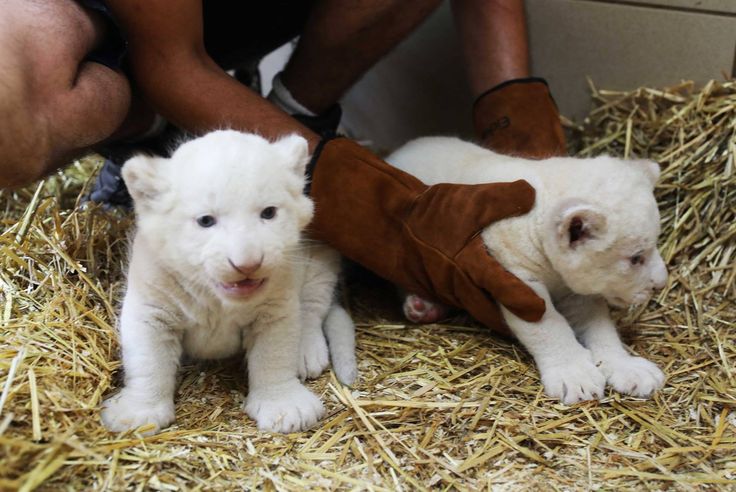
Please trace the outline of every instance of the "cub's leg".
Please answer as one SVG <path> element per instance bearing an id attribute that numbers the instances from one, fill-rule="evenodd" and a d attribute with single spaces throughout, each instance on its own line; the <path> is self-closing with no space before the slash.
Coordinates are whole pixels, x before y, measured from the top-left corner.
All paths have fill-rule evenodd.
<path id="1" fill-rule="evenodd" d="M 122 431 L 134 429 L 146 424 L 154 424 L 154 429 L 146 434 L 152 434 L 173 422 L 175 418 L 174 407 L 174 396 L 177 371 L 182 353 L 181 334 L 172 328 L 174 322 L 165 310 L 144 301 L 130 285 L 124 303 L 120 321 L 120 333 L 125 381 L 124 388 L 104 402 L 101 416 L 104 426 L 111 431 Z"/>
<path id="2" fill-rule="evenodd" d="M 292 297 L 281 301 L 281 305 L 273 306 L 269 316 L 261 316 L 246 339 L 249 391 L 244 408 L 245 412 L 255 420 L 260 430 L 288 433 L 306 429 L 314 424 L 320 419 L 324 412 L 322 404 L 318 397 L 301 384 L 298 379 L 298 365 L 300 336 L 299 301 Z"/>
<path id="3" fill-rule="evenodd" d="M 355 326 L 352 319 L 345 309 L 337 303 L 333 303 L 324 322 L 324 332 L 328 342 L 333 369 L 338 380 L 345 385 L 351 386 L 356 380 L 358 376 L 358 372 L 355 351 Z"/>
<path id="4" fill-rule="evenodd" d="M 539 322 L 527 322 L 502 307 L 502 312 L 507 323 L 513 333 L 532 355 L 540 372 L 542 382 L 547 395 L 559 399 L 567 405 L 581 401 L 602 398 L 605 388 L 605 377 L 595 365 L 591 352 L 578 342 L 572 329 L 565 318 L 556 310 L 546 288 L 538 282 L 527 282 L 530 286 L 546 303 L 546 312 Z"/>
<path id="5" fill-rule="evenodd" d="M 310 252 L 305 269 L 304 278 L 300 294 L 300 308 L 302 326 L 298 372 L 301 380 L 319 377 L 329 364 L 329 358 L 327 342 L 323 330 L 323 324 L 334 298 L 335 289 L 337 282 L 340 260 L 339 253 L 324 245 L 317 244 L 310 247 Z"/>
<path id="6" fill-rule="evenodd" d="M 418 295 L 405 293 L 405 297 L 403 305 L 403 312 L 406 318 L 412 322 L 421 324 L 434 323 L 448 316 L 449 308 L 441 304 L 427 300 Z"/>
<path id="7" fill-rule="evenodd" d="M 603 299 L 596 297 L 572 296 L 560 303 L 560 308 L 573 325 L 583 345 L 590 350 L 597 365 L 605 376 L 608 383 L 618 392 L 644 398 L 648 397 L 663 386 L 666 378 L 664 374 L 655 364 L 644 358 L 631 355 L 619 338 L 615 324 L 611 320 L 608 307 Z"/>

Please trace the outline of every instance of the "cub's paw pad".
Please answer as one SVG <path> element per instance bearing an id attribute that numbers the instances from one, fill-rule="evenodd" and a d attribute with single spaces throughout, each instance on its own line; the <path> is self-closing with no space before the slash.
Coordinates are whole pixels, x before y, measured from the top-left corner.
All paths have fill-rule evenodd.
<path id="1" fill-rule="evenodd" d="M 448 307 L 426 300 L 415 294 L 409 294 L 405 299 L 403 306 L 403 311 L 406 318 L 415 323 L 434 323 L 446 317 L 448 313 Z"/>
<path id="2" fill-rule="evenodd" d="M 317 330 L 305 331 L 302 335 L 299 360 L 298 365 L 298 373 L 299 377 L 302 381 L 320 376 L 327 367 L 329 363 L 329 356 L 327 344 L 321 328 Z"/>
<path id="3" fill-rule="evenodd" d="M 144 401 L 130 394 L 124 389 L 119 393 L 114 395 L 103 402 L 101 414 L 102 423 L 109 431 L 118 432 L 133 430 L 148 424 L 153 424 L 154 428 L 143 433 L 145 435 L 151 435 L 175 421 L 175 414 L 173 401 L 166 401 L 156 402 Z"/>
<path id="4" fill-rule="evenodd" d="M 587 400 L 599 399 L 604 396 L 606 379 L 600 370 L 594 365 L 590 357 L 587 353 L 585 356 L 573 358 L 565 361 L 560 361 L 554 365 L 548 366 L 544 370 L 540 369 L 542 381 L 547 395 L 561 400 L 563 404 L 568 405 Z"/>
<path id="5" fill-rule="evenodd" d="M 258 430 L 283 433 L 290 433 L 305 430 L 313 425 L 320 419 L 324 412 L 323 406 L 319 398 L 298 382 L 294 381 L 269 388 L 250 392 L 246 400 L 244 407 L 245 412 L 257 422 Z"/>
<path id="6" fill-rule="evenodd" d="M 646 398 L 663 387 L 666 377 L 657 365 L 642 357 L 624 356 L 601 361 L 600 368 L 610 385 L 618 392 L 641 398 Z"/>

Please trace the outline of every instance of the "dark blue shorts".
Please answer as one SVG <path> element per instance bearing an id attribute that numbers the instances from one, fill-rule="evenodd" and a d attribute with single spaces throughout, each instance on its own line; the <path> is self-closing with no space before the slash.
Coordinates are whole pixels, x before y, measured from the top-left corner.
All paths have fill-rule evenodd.
<path id="1" fill-rule="evenodd" d="M 205 47 L 215 62 L 226 69 L 239 68 L 259 59 L 300 34 L 315 0 L 295 0 L 243 1 L 203 0 L 203 22 Z M 88 56 L 88 60 L 98 62 L 115 69 L 124 67 L 127 44 L 104 0 L 78 0 L 80 4 L 88 8 L 102 13 L 110 22 L 110 33 L 104 43 Z"/>
<path id="2" fill-rule="evenodd" d="M 121 69 L 127 48 L 127 44 L 103 0 L 78 0 L 80 4 L 92 10 L 99 12 L 108 20 L 110 27 L 108 34 L 101 45 L 88 55 L 86 59 L 89 61 L 97 62 L 114 69 Z"/>

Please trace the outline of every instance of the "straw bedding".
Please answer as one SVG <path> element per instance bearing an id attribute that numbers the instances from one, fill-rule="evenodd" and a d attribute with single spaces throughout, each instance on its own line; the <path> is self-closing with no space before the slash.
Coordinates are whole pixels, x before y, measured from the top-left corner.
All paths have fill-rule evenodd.
<path id="1" fill-rule="evenodd" d="M 545 397 L 530 357 L 518 346 L 461 323 L 418 327 L 405 325 L 392 298 L 378 285 L 349 288 L 350 306 L 357 320 L 361 382 L 351 390 L 342 387 L 328 373 L 309 385 L 325 399 L 329 412 L 316 429 L 283 437 L 259 433 L 239 409 L 247 389 L 239 360 L 185 366 L 176 398 L 178 424 L 153 437 L 108 434 L 100 425 L 98 408 L 103 396 L 115 388 L 120 363 L 113 328 L 122 285 L 128 215 L 78 205 L 98 161 L 89 158 L 27 190 L 2 192 L 0 346 L 0 489 L 43 490 L 128 489 L 184 490 L 267 489 L 512 489 L 516 490 L 645 489 L 736 489 L 736 172 L 736 82 L 724 82 L 696 90 L 687 84 L 667 90 L 642 89 L 628 94 L 593 90 L 597 106 L 574 140 L 580 154 L 610 153 L 654 158 L 664 166 L 658 192 L 663 217 L 662 251 L 672 273 L 667 288 L 647 306 L 620 315 L 620 327 L 633 350 L 656 361 L 668 375 L 666 387 L 647 402 L 611 393 L 604 400 L 565 407 Z"/>

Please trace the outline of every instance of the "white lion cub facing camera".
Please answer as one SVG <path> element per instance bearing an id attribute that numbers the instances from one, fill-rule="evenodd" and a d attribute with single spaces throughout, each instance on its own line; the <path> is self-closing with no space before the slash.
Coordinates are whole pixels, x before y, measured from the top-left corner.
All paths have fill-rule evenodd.
<path id="1" fill-rule="evenodd" d="M 591 159 L 555 158 L 536 161 L 500 155 L 478 146 L 453 138 L 418 138 L 389 156 L 388 162 L 430 184 L 445 182 L 470 184 L 527 180 L 536 190 L 535 207 L 527 214 L 494 223 L 483 231 L 483 239 L 490 253 L 508 270 L 527 283 L 546 303 L 546 311 L 539 323 L 526 322 L 502 307 L 503 316 L 512 332 L 532 355 L 539 369 L 546 393 L 568 404 L 603 396 L 606 382 L 617 391 L 646 398 L 663 385 L 665 376 L 655 364 L 643 358 L 630 355 L 620 340 L 606 304 L 622 307 L 645 302 L 654 290 L 664 286 L 667 278 L 666 267 L 656 247 L 659 230 L 659 213 L 652 189 L 660 173 L 658 165 L 652 161 L 625 160 L 604 156 Z M 417 322 L 435 321 L 443 309 L 439 306 L 410 294 L 405 301 L 404 310 L 408 318 Z"/>
<path id="2" fill-rule="evenodd" d="M 170 159 L 144 156 L 133 157 L 123 167 L 123 177 L 135 202 L 137 227 L 132 247 L 127 287 L 119 323 L 126 387 L 103 403 L 102 421 L 109 430 L 122 431 L 153 423 L 155 431 L 173 422 L 176 375 L 183 354 L 197 359 L 216 359 L 246 352 L 249 390 L 244 408 L 262 430 L 289 432 L 305 429 L 315 423 L 323 413 L 321 401 L 298 380 L 319 375 L 328 363 L 327 338 L 335 372 L 341 381 L 350 385 L 357 375 L 354 351 L 354 326 L 348 314 L 333 301 L 340 256 L 322 244 L 304 244 L 299 236 L 314 214 L 311 200 L 303 195 L 308 150 L 306 140 L 293 134 L 272 144 L 259 136 L 230 131 L 217 131 L 181 145 Z"/>

